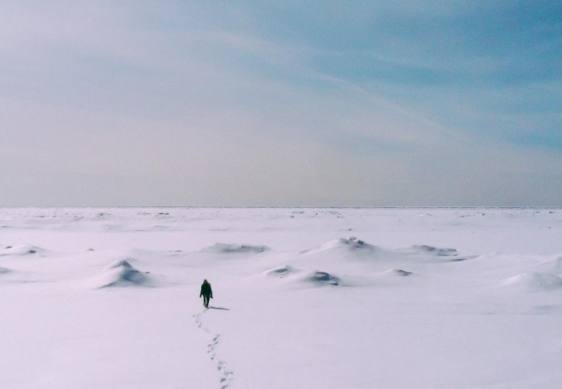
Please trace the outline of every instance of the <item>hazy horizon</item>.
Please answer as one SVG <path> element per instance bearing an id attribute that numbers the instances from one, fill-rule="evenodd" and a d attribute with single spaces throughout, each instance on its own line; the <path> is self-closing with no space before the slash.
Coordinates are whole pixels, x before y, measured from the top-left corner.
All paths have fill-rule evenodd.
<path id="1" fill-rule="evenodd" d="M 248 1 L 207 3 L 172 1 L 154 3 L 142 0 L 118 2 L 34 1 L 0 3 L 0 70 L 0 207 L 494 207 L 562 208 L 562 5 L 546 1 L 492 1 L 481 4 L 466 1 L 346 2 L 327 1 L 268 3 Z"/>
<path id="2" fill-rule="evenodd" d="M 17 209 L 23 209 L 66 210 L 70 210 L 74 209 L 79 210 L 84 209 L 100 210 L 121 209 L 133 209 L 146 210 L 155 209 L 160 210 L 187 209 L 200 210 L 209 209 L 241 210 L 248 209 L 269 209 L 273 210 L 277 209 L 296 210 L 300 209 L 305 210 L 313 210 L 317 209 L 322 210 L 339 210 L 359 210 L 363 209 L 367 210 L 388 209 L 402 210 L 429 209 L 439 210 L 456 209 L 479 210 L 507 210 L 511 209 L 516 210 L 535 210 L 539 211 L 544 210 L 562 210 L 562 207 L 552 206 L 477 206 L 479 205 L 471 206 L 201 206 L 179 205 L 135 205 L 131 206 L 127 205 L 115 205 L 113 206 L 17 206 L 0 206 L 0 209 L 10 210 Z"/>

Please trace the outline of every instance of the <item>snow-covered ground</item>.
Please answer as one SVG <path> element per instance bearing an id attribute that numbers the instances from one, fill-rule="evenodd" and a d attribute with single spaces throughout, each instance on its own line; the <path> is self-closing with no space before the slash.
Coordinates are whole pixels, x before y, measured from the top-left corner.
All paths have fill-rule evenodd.
<path id="1" fill-rule="evenodd" d="M 0 388 L 137 388 L 220 388 L 224 389 L 353 388 L 562 388 L 562 210 L 501 209 L 130 209 L 0 209 Z M 207 311 L 197 296 L 203 278 L 210 280 L 216 297 Z"/>

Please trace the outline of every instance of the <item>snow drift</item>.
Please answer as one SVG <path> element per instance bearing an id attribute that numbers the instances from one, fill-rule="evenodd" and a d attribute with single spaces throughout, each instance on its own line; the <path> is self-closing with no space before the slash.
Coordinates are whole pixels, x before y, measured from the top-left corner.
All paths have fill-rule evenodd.
<path id="1" fill-rule="evenodd" d="M 446 257 L 452 256 L 456 256 L 458 255 L 458 251 L 456 249 L 452 248 L 441 248 L 428 245 L 415 245 L 411 247 L 415 251 L 416 251 L 433 255 L 438 256 L 448 256 Z"/>
<path id="2" fill-rule="evenodd" d="M 372 254 L 380 250 L 379 248 L 362 240 L 355 237 L 350 237 L 348 238 L 341 238 L 329 241 L 314 249 L 305 250 L 300 253 L 305 254 L 316 254 L 332 252 L 342 254 L 346 253 L 361 254 Z"/>
<path id="3" fill-rule="evenodd" d="M 468 259 L 468 257 L 460 255 L 457 249 L 453 248 L 444 248 L 421 244 L 423 245 L 414 245 L 410 247 L 411 254 L 435 259 L 435 260 L 452 262 L 461 261 Z"/>
<path id="4" fill-rule="evenodd" d="M 267 246 L 263 245 L 237 244 L 227 243 L 215 243 L 215 244 L 204 249 L 205 252 L 217 253 L 226 254 L 257 254 L 265 252 L 269 249 Z"/>
<path id="5" fill-rule="evenodd" d="M 307 274 L 302 280 L 303 281 L 314 286 L 338 286 L 341 282 L 340 278 L 334 275 L 324 271 L 314 271 Z"/>
<path id="6" fill-rule="evenodd" d="M 298 271 L 294 267 L 287 265 L 285 265 L 268 270 L 265 274 L 269 276 L 272 276 L 281 278 L 286 277 L 293 274 Z"/>
<path id="7" fill-rule="evenodd" d="M 562 288 L 562 277 L 551 273 L 530 272 L 528 273 L 522 273 L 506 279 L 502 284 L 503 286 L 522 287 L 532 291 L 547 291 L 556 290 Z"/>
<path id="8" fill-rule="evenodd" d="M 384 275 L 392 276 L 405 277 L 412 276 L 413 272 L 404 270 L 402 269 L 389 269 L 383 272 Z"/>
<path id="9" fill-rule="evenodd" d="M 107 268 L 105 272 L 97 281 L 97 288 L 115 287 L 138 286 L 145 286 L 149 285 L 150 281 L 146 273 L 141 272 L 135 268 L 126 260 L 121 260 L 114 263 Z"/>
<path id="10" fill-rule="evenodd" d="M 328 272 L 318 270 L 310 271 L 304 271 L 300 269 L 297 269 L 289 265 L 284 265 L 269 270 L 264 273 L 266 276 L 285 279 L 286 278 L 290 280 L 290 282 L 315 286 L 324 286 L 328 285 L 335 286 L 340 285 L 341 281 L 340 278 Z"/>

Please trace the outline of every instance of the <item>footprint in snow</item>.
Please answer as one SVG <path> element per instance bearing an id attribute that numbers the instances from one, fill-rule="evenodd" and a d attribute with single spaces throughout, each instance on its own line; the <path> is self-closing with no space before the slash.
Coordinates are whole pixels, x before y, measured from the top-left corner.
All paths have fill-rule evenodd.
<path id="1" fill-rule="evenodd" d="M 233 381 L 234 372 L 228 368 L 227 363 L 223 360 L 219 359 L 217 355 L 217 349 L 220 344 L 221 340 L 221 334 L 213 334 L 211 341 L 207 345 L 207 353 L 211 362 L 215 363 L 215 366 L 219 374 L 219 379 L 220 389 L 228 389 Z M 195 322 L 198 328 L 208 334 L 211 334 L 211 332 L 203 323 L 202 316 L 208 311 L 206 310 L 194 316 Z"/>

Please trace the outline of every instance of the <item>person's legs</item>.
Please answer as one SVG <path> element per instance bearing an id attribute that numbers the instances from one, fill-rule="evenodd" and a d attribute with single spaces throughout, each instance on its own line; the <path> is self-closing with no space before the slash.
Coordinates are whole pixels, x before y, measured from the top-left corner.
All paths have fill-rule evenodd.
<path id="1" fill-rule="evenodd" d="M 204 305 L 207 309 L 208 308 L 209 302 L 209 296 L 205 295 L 203 296 L 204 300 Z"/>

